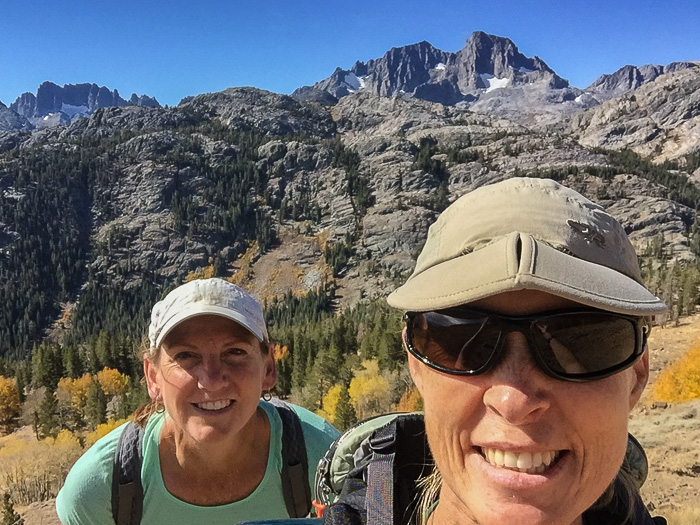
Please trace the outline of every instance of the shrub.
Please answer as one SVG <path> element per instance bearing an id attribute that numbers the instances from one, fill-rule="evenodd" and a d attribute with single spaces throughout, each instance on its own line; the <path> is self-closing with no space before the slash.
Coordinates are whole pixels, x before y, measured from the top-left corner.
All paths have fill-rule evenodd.
<path id="1" fill-rule="evenodd" d="M 13 437 L 6 438 L 4 447 L 0 449 L 0 490 L 4 490 L 9 493 L 14 503 L 18 505 L 28 505 L 33 502 L 40 501 L 45 501 L 56 496 L 65 479 L 68 472 L 83 451 L 77 439 L 68 430 L 63 430 L 55 438 L 50 438 L 40 441 L 26 441 Z"/>
<path id="2" fill-rule="evenodd" d="M 683 402 L 692 400 L 700 397 L 700 344 L 691 348 L 680 361 L 676 362 L 661 373 L 654 385 L 653 392 L 655 398 L 660 401 L 677 402 Z"/>
<path id="3" fill-rule="evenodd" d="M 94 444 L 98 440 L 110 432 L 128 421 L 128 419 L 119 419 L 117 420 L 110 420 L 106 423 L 101 424 L 96 427 L 95 430 L 86 435 L 84 441 L 86 449 Z"/>

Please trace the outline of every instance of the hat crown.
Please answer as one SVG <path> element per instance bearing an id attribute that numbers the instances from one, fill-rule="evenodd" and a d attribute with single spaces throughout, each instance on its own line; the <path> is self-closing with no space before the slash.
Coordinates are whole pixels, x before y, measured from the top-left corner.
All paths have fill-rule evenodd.
<path id="1" fill-rule="evenodd" d="M 444 211 L 430 228 L 425 246 L 418 258 L 413 276 L 440 263 L 477 250 L 514 232 L 528 234 L 558 250 L 566 252 L 581 259 L 611 268 L 639 282 L 642 278 L 634 249 L 620 224 L 600 206 L 567 187 L 548 179 L 513 178 L 497 184 L 481 187 L 459 198 Z"/>
<path id="2" fill-rule="evenodd" d="M 152 347 L 158 347 L 163 339 L 176 325 L 185 320 L 200 315 L 217 315 L 226 317 L 240 324 L 247 329 L 261 341 L 268 339 L 262 308 L 256 300 L 241 288 L 230 282 L 217 278 L 210 278 L 191 281 L 173 290 L 162 300 L 156 303 L 152 309 L 151 322 L 149 328 L 149 341 Z"/>

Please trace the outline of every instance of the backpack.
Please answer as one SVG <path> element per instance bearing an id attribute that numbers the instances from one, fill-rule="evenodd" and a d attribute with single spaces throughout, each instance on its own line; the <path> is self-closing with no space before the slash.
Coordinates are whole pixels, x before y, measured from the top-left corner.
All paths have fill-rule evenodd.
<path id="1" fill-rule="evenodd" d="M 363 525 L 391 525 L 395 523 L 418 524 L 418 505 L 421 493 L 418 481 L 432 472 L 433 460 L 427 442 L 423 414 L 416 412 L 379 416 L 359 423 L 349 429 L 334 442 L 319 463 L 315 478 L 316 498 L 314 505 L 318 515 L 324 517 L 324 524 Z M 631 475 L 638 489 L 647 478 L 648 464 L 644 450 L 632 435 L 628 435 L 627 451 L 623 465 Z"/>
<path id="2" fill-rule="evenodd" d="M 138 525 L 141 521 L 143 506 L 143 490 L 141 479 L 143 429 L 130 421 L 125 427 L 120 437 L 114 459 L 112 483 L 112 513 L 116 525 Z M 282 421 L 282 467 L 281 478 L 284 498 L 288 514 L 294 518 L 307 516 L 311 509 L 311 496 L 308 481 L 308 462 L 303 431 L 299 417 L 292 407 L 274 397 L 269 402 L 274 405 Z"/>

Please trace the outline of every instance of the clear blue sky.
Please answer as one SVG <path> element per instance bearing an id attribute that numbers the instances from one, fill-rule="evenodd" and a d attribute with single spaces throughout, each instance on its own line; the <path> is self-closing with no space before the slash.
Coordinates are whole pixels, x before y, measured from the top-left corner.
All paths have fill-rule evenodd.
<path id="1" fill-rule="evenodd" d="M 125 99 L 133 92 L 157 97 L 162 104 L 177 104 L 183 96 L 248 85 L 284 94 L 329 76 L 337 66 L 348 68 L 356 61 L 380 57 L 391 48 L 426 40 L 444 51 L 457 52 L 475 29 L 510 38 L 526 56 L 537 55 L 574 86 L 585 87 L 602 74 L 612 72 L 624 65 L 662 64 L 682 60 L 700 60 L 700 3 L 696 0 L 591 0 L 571 1 L 433 0 L 352 0 L 341 2 L 330 0 L 203 0 L 197 1 L 171 0 L 3 0 L 0 4 L 0 100 L 8 105 L 24 91 L 35 92 L 39 84 L 47 79 L 58 84 L 92 82 L 118 90 Z"/>

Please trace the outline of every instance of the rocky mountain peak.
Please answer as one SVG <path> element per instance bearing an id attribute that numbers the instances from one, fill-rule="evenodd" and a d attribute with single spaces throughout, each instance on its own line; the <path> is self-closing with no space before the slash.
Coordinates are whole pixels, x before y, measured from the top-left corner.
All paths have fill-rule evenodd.
<path id="1" fill-rule="evenodd" d="M 367 91 L 383 96 L 408 96 L 449 105 L 474 102 L 483 94 L 501 88 L 532 84 L 544 80 L 547 87 L 553 89 L 568 89 L 568 82 L 558 76 L 538 57 L 531 58 L 524 56 L 510 39 L 476 31 L 469 37 L 464 48 L 456 53 L 445 52 L 436 48 L 426 41 L 390 49 L 382 58 L 357 63 L 349 71 L 338 67 L 331 76 L 313 85 L 300 88 L 292 94 L 296 99 L 321 101 L 329 96 L 334 100 L 359 91 Z"/>
<path id="2" fill-rule="evenodd" d="M 592 92 L 598 100 L 603 101 L 623 95 L 623 94 L 636 89 L 647 83 L 654 81 L 660 76 L 665 74 L 698 67 L 698 63 L 692 62 L 674 62 L 666 66 L 649 64 L 638 67 L 631 65 L 625 65 L 613 73 L 603 75 L 586 88 L 586 91 Z"/>
<path id="3" fill-rule="evenodd" d="M 492 90 L 501 87 L 532 83 L 544 79 L 550 80 L 550 87 L 554 89 L 562 89 L 568 87 L 568 82 L 555 74 L 553 70 L 542 60 L 538 57 L 530 58 L 520 53 L 516 45 L 508 38 L 488 34 L 481 31 L 476 31 L 468 39 L 464 48 L 454 55 L 454 62 L 450 64 L 457 77 L 459 89 L 465 92 L 480 89 Z"/>
<path id="4" fill-rule="evenodd" d="M 134 93 L 128 102 L 120 96 L 116 89 L 111 90 L 104 86 L 99 86 L 93 83 L 67 84 L 62 87 L 50 81 L 45 81 L 39 87 L 36 94 L 26 92 L 19 96 L 9 108 L 38 127 L 44 127 L 59 124 L 66 124 L 78 117 L 87 117 L 98 109 L 106 107 L 132 105 L 158 107 L 160 106 L 156 99 L 145 95 L 139 96 Z"/>

